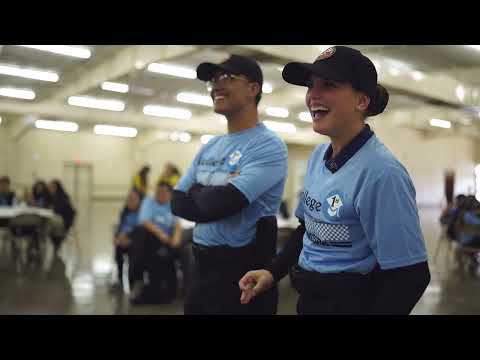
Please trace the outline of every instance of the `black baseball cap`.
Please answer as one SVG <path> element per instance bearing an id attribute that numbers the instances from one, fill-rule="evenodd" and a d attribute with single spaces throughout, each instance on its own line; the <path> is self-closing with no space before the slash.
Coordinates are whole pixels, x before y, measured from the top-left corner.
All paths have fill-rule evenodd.
<path id="1" fill-rule="evenodd" d="M 210 63 L 201 63 L 197 68 L 197 79 L 204 81 L 210 81 L 214 76 L 217 71 L 224 71 L 236 75 L 245 75 L 250 81 L 259 83 L 261 89 L 263 85 L 263 74 L 261 68 L 255 60 L 241 55 L 231 55 L 228 59 L 218 64 Z"/>
<path id="2" fill-rule="evenodd" d="M 378 77 L 376 69 L 372 61 L 358 50 L 344 46 L 335 46 L 327 49 L 318 56 L 313 63 L 292 62 L 285 65 L 282 74 L 283 79 L 287 82 L 295 85 L 304 86 L 308 86 L 310 82 L 310 75 L 316 75 L 324 79 L 342 82 L 347 82 L 351 84 L 353 88 L 366 94 L 370 99 L 370 104 L 368 110 L 368 115 L 373 116 L 383 112 L 388 102 L 389 95 L 387 90 L 382 86 L 377 83 Z"/>

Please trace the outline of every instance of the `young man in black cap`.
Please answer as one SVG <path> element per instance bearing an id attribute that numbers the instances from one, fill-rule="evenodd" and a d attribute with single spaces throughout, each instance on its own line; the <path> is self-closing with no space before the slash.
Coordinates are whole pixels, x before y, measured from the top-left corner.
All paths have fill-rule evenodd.
<path id="1" fill-rule="evenodd" d="M 406 169 L 380 141 L 365 122 L 366 117 L 382 113 L 388 103 L 388 91 L 377 83 L 377 72 L 372 62 L 357 50 L 348 47 L 336 46 L 326 50 L 312 63 L 289 63 L 283 69 L 283 79 L 289 83 L 307 87 L 306 103 L 313 120 L 313 131 L 330 137 L 331 143 L 318 145 L 310 157 L 305 178 L 303 196 L 295 213 L 301 223 L 278 257 L 266 268 L 249 272 L 238 282 L 242 292 L 241 301 L 246 304 L 283 277 L 291 270 L 293 284 L 300 294 L 297 306 L 298 314 L 409 314 L 427 287 L 430 277 L 425 246 L 421 231 L 415 199 L 415 189 Z"/>
<path id="2" fill-rule="evenodd" d="M 206 82 L 214 103 L 214 111 L 225 116 L 228 122 L 228 134 L 212 138 L 199 152 L 185 175 L 178 184 L 172 200 L 173 213 L 196 223 L 193 234 L 194 266 L 192 283 L 185 300 L 185 314 L 276 314 L 278 292 L 274 287 L 246 307 L 240 304 L 240 291 L 237 285 L 239 279 L 249 268 L 267 265 L 274 255 L 276 239 L 276 215 L 280 205 L 287 175 L 287 147 L 281 139 L 259 122 L 257 107 L 261 97 L 263 74 L 258 64 L 254 60 L 241 56 L 233 55 L 221 64 L 203 63 L 197 67 L 197 78 Z"/>

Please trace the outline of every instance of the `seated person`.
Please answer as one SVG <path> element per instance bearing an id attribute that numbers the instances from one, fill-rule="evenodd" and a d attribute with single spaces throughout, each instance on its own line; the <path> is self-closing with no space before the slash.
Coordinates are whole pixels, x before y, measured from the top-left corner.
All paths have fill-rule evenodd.
<path id="1" fill-rule="evenodd" d="M 463 203 L 466 197 L 465 195 L 461 194 L 456 196 L 454 204 L 450 204 L 443 210 L 439 220 L 442 225 L 444 225 L 448 226 L 452 221 L 456 220 L 457 215 L 459 210 Z"/>
<path id="2" fill-rule="evenodd" d="M 472 196 L 468 196 L 465 202 L 465 206 L 460 213 L 460 218 L 458 222 L 457 233 L 458 240 L 461 245 L 470 246 L 480 246 L 480 203 Z"/>
<path id="3" fill-rule="evenodd" d="M 131 235 L 131 262 L 132 270 L 131 275 L 134 282 L 131 300 L 131 304 L 161 303 L 174 301 L 177 289 L 177 281 L 172 250 L 179 247 L 181 242 L 181 226 L 179 220 L 172 213 L 170 203 L 173 189 L 168 183 L 160 182 L 156 185 L 155 197 L 147 196 L 142 202 L 139 214 L 139 224 Z M 146 270 L 149 276 L 149 286 L 144 286 L 144 274 Z"/>
<path id="4" fill-rule="evenodd" d="M 0 178 L 0 206 L 13 206 L 17 203 L 15 194 L 10 188 L 10 178 L 7 176 L 3 176 L 1 177 Z"/>
<path id="5" fill-rule="evenodd" d="M 33 202 L 32 206 L 44 208 L 51 208 L 52 206 L 52 199 L 50 194 L 48 190 L 47 184 L 42 180 L 39 180 L 34 184 L 32 188 Z"/>
<path id="6" fill-rule="evenodd" d="M 113 241 L 115 249 L 115 259 L 117 267 L 118 282 L 113 285 L 111 289 L 113 291 L 123 291 L 123 272 L 124 256 L 128 255 L 130 243 L 130 235 L 138 224 L 138 217 L 140 205 L 140 195 L 135 190 L 131 190 L 127 198 L 126 204 L 121 213 L 117 229 Z M 134 285 L 130 281 L 130 286 Z"/>
<path id="7" fill-rule="evenodd" d="M 61 243 L 65 238 L 69 230 L 73 224 L 76 213 L 72 205 L 68 194 L 66 193 L 62 184 L 59 180 L 52 180 L 48 185 L 48 189 L 53 210 L 56 215 L 51 222 L 52 227 L 50 235 L 54 248 L 54 250 L 56 255 L 60 247 Z"/>

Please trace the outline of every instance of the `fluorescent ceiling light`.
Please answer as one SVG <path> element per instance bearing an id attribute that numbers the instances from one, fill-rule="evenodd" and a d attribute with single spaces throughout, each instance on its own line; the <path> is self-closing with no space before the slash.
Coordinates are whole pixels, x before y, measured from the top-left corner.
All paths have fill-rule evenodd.
<path id="1" fill-rule="evenodd" d="M 467 45 L 467 46 L 472 48 L 476 50 L 480 50 L 480 45 Z"/>
<path id="2" fill-rule="evenodd" d="M 465 90 L 463 86 L 462 85 L 458 85 L 460 86 L 457 86 L 455 91 L 456 93 L 457 98 L 461 101 L 463 101 L 465 96 Z"/>
<path id="3" fill-rule="evenodd" d="M 135 68 L 139 70 L 143 68 L 144 68 L 145 64 L 143 61 L 136 61 L 134 67 L 135 65 Z"/>
<path id="4" fill-rule="evenodd" d="M 0 88 L 0 96 L 10 97 L 23 99 L 32 100 L 34 99 L 36 95 L 34 94 L 36 93 L 31 90 L 24 89 L 10 88 Z"/>
<path id="5" fill-rule="evenodd" d="M 425 76 L 424 75 L 422 72 L 418 71 L 413 71 L 412 74 L 413 79 L 417 81 L 419 81 L 423 80 Z"/>
<path id="6" fill-rule="evenodd" d="M 389 68 L 389 73 L 393 76 L 398 76 L 400 75 L 400 71 L 396 68 L 393 67 Z"/>
<path id="7" fill-rule="evenodd" d="M 432 126 L 444 128 L 450 128 L 451 126 L 451 122 L 449 121 L 438 119 L 431 119 L 430 121 L 430 125 Z"/>
<path id="8" fill-rule="evenodd" d="M 288 109 L 284 108 L 276 107 L 267 107 L 266 110 L 266 114 L 270 116 L 278 117 L 282 118 L 286 118 L 289 116 L 289 112 Z"/>
<path id="9" fill-rule="evenodd" d="M 204 134 L 206 135 L 202 135 L 200 139 L 202 144 L 207 144 L 214 136 L 215 135 Z"/>
<path id="10" fill-rule="evenodd" d="M 56 72 L 37 70 L 19 67 L 17 66 L 4 64 L 0 64 L 0 74 L 19 77 L 37 80 L 53 82 L 57 82 L 59 80 L 59 76 Z"/>
<path id="11" fill-rule="evenodd" d="M 117 100 L 105 99 L 100 99 L 91 97 L 81 96 L 72 96 L 68 98 L 68 104 L 76 106 L 99 109 L 103 110 L 118 111 L 123 111 L 125 108 L 125 103 L 121 101 Z"/>
<path id="12" fill-rule="evenodd" d="M 184 92 L 180 92 L 177 96 L 177 101 L 181 102 L 200 105 L 207 106 L 213 106 L 213 101 L 211 97 L 209 96 L 199 94 L 195 93 Z"/>
<path id="13" fill-rule="evenodd" d="M 2 122 L 2 117 L 0 115 L 0 125 Z"/>
<path id="14" fill-rule="evenodd" d="M 185 132 L 179 135 L 179 139 L 180 141 L 185 143 L 190 142 L 191 138 L 191 135 L 189 133 Z"/>
<path id="15" fill-rule="evenodd" d="M 273 131 L 280 132 L 288 133 L 292 134 L 296 133 L 296 128 L 294 124 L 290 123 L 282 122 L 271 121 L 265 120 L 267 121 L 263 121 L 266 127 Z"/>
<path id="16" fill-rule="evenodd" d="M 127 93 L 129 90 L 129 85 L 127 84 L 112 82 L 104 82 L 100 85 L 103 90 L 116 92 L 123 93 Z"/>
<path id="17" fill-rule="evenodd" d="M 301 112 L 298 117 L 301 121 L 308 122 L 312 123 L 311 122 L 313 121 L 310 113 L 308 112 Z"/>
<path id="18" fill-rule="evenodd" d="M 189 110 L 180 108 L 175 108 L 156 105 L 148 105 L 143 108 L 143 113 L 147 115 L 162 117 L 170 118 L 174 118 L 187 120 L 191 118 L 192 114 Z"/>
<path id="19" fill-rule="evenodd" d="M 264 93 L 272 93 L 273 89 L 272 85 L 269 83 L 265 82 L 264 84 L 263 82 L 262 91 Z"/>
<path id="20" fill-rule="evenodd" d="M 62 45 L 18 45 L 20 46 L 49 52 L 62 55 L 86 59 L 90 58 L 91 52 L 89 49 L 81 47 Z"/>
<path id="21" fill-rule="evenodd" d="M 138 132 L 136 128 L 127 127 L 123 127 L 107 125 L 96 125 L 95 124 L 94 129 L 95 134 L 102 135 L 116 136 L 127 137 L 134 137 L 136 136 Z"/>
<path id="22" fill-rule="evenodd" d="M 35 127 L 41 129 L 53 130 L 70 132 L 74 132 L 78 131 L 78 124 L 77 124 L 73 122 L 59 121 L 41 120 L 36 120 L 35 123 Z"/>
<path id="23" fill-rule="evenodd" d="M 156 63 L 152 63 L 148 65 L 147 70 L 151 72 L 159 73 L 179 77 L 193 79 L 197 77 L 196 71 L 190 68 L 171 65 L 162 64 Z"/>

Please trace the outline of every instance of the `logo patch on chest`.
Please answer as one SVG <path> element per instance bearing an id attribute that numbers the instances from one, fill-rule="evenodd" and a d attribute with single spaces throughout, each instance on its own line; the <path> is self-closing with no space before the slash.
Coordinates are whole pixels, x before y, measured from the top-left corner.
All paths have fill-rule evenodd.
<path id="1" fill-rule="evenodd" d="M 326 211 L 329 217 L 335 217 L 339 218 L 340 216 L 341 209 L 344 204 L 344 195 L 339 192 L 332 192 L 326 199 L 327 204 Z"/>
<path id="2" fill-rule="evenodd" d="M 235 151 L 229 155 L 228 165 L 233 166 L 237 164 L 242 156 L 241 152 L 237 150 Z"/>

